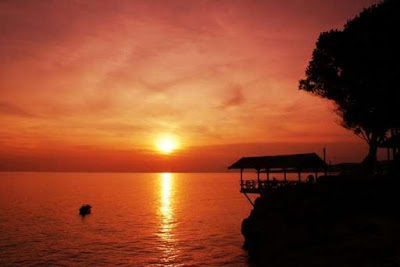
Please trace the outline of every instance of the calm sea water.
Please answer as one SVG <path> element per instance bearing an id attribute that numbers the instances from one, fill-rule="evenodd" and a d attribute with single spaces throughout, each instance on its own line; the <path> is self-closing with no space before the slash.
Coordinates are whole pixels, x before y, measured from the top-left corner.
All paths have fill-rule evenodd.
<path id="1" fill-rule="evenodd" d="M 243 241 L 240 230 L 242 220 L 250 214 L 251 206 L 239 192 L 238 174 L 232 174 L 135 173 L 0 173 L 0 265 L 124 265 L 147 266 L 218 265 L 245 266 L 247 262 L 246 252 L 241 249 Z M 93 206 L 92 214 L 82 218 L 78 214 L 79 207 L 87 202 Z"/>

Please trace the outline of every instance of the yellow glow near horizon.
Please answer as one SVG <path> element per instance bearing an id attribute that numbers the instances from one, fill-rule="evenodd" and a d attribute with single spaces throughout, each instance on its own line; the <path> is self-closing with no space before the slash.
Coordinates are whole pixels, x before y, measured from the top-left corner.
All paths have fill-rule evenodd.
<path id="1" fill-rule="evenodd" d="M 158 151 L 164 154 L 170 154 L 176 150 L 178 146 L 177 143 L 177 141 L 171 136 L 164 136 L 159 138 L 156 144 Z"/>

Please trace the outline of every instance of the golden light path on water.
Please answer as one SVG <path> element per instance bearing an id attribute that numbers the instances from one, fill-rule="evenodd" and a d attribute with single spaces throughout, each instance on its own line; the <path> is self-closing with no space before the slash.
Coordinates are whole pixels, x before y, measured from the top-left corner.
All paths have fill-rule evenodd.
<path id="1" fill-rule="evenodd" d="M 159 210 L 160 214 L 160 227 L 158 235 L 160 238 L 160 247 L 159 247 L 163 254 L 163 259 L 165 263 L 169 263 L 172 261 L 178 256 L 178 252 L 176 248 L 176 240 L 174 239 L 173 230 L 175 226 L 175 222 L 173 204 L 174 181 L 174 177 L 172 173 L 161 173 L 159 179 L 160 177 L 160 206 Z"/>

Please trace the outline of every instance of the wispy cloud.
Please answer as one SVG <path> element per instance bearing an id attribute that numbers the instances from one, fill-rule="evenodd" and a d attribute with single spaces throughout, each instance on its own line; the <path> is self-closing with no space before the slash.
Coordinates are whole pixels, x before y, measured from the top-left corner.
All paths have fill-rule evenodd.
<path id="1" fill-rule="evenodd" d="M 33 114 L 25 110 L 26 109 L 21 108 L 14 104 L 5 102 L 0 102 L 0 114 L 11 116 L 26 117 L 35 117 L 37 116 Z"/>
<path id="2" fill-rule="evenodd" d="M 242 91 L 242 87 L 239 85 L 233 85 L 227 90 L 227 94 L 226 97 L 222 102 L 220 106 L 220 108 L 221 108 L 225 109 L 230 107 L 239 106 L 245 102 L 245 98 Z"/>

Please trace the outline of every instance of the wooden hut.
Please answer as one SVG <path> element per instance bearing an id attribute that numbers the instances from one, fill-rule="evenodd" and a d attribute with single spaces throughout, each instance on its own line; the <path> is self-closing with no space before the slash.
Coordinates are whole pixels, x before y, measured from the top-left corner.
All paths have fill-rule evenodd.
<path id="1" fill-rule="evenodd" d="M 307 172 L 308 173 L 313 172 L 316 178 L 318 177 L 318 173 L 323 172 L 326 174 L 327 166 L 325 162 L 315 153 L 309 153 L 307 154 L 300 154 L 284 155 L 270 156 L 248 157 L 244 157 L 239 160 L 228 167 L 229 170 L 234 169 L 240 170 L 240 177 L 241 193 L 245 194 L 248 199 L 247 193 L 251 193 L 262 194 L 271 188 L 276 187 L 290 183 L 296 183 L 301 182 L 301 173 Z M 257 174 L 257 179 L 243 179 L 243 171 L 247 169 L 255 170 Z M 283 173 L 283 181 L 270 180 L 270 173 Z M 287 182 L 287 173 L 294 173 L 298 174 L 298 181 Z M 266 175 L 265 179 L 261 179 L 261 174 L 265 173 Z"/>

